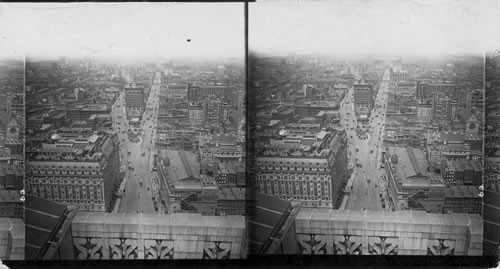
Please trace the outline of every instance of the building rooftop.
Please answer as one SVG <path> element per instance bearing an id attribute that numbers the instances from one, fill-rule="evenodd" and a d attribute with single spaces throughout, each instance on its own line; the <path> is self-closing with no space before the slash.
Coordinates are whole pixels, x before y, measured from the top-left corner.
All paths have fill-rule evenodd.
<path id="1" fill-rule="evenodd" d="M 317 123 L 291 123 L 286 126 L 286 127 L 292 129 L 316 129 L 321 128 L 321 124 Z"/>
<path id="2" fill-rule="evenodd" d="M 482 141 L 483 139 L 477 135 L 473 134 L 466 134 L 465 136 L 465 140 L 468 141 Z"/>
<path id="3" fill-rule="evenodd" d="M 272 117 L 272 112 L 268 111 L 261 111 L 260 113 L 259 111 L 256 115 L 256 117 Z"/>
<path id="4" fill-rule="evenodd" d="M 167 157 L 169 158 L 170 163 L 171 177 L 176 181 L 188 178 L 195 178 L 199 179 L 200 176 L 199 171 L 199 165 L 196 160 L 196 156 L 192 153 L 181 150 L 166 150 Z"/>
<path id="5" fill-rule="evenodd" d="M 399 181 L 405 186 L 413 187 L 435 185 L 443 185 L 442 177 L 438 174 L 428 172 L 428 164 L 425 158 L 423 151 L 421 150 L 409 147 L 404 148 L 402 147 L 389 147 L 389 155 L 397 155 L 397 163 L 391 165 L 395 168 L 395 172 L 398 181 Z"/>
<path id="6" fill-rule="evenodd" d="M 82 134 L 86 133 L 86 134 L 94 132 L 92 131 L 94 130 L 90 127 L 62 127 L 58 129 L 58 132 L 63 133 L 75 133 Z"/>
<path id="7" fill-rule="evenodd" d="M 346 229 L 354 231 L 359 229 L 364 230 L 377 230 L 383 232 L 395 231 L 395 227 L 402 227 L 401 223 L 408 225 L 408 231 L 405 227 L 405 231 L 423 232 L 431 232 L 436 227 L 440 227 L 438 231 L 452 230 L 466 232 L 475 235 L 474 240 L 480 244 L 482 243 L 483 233 L 483 225 L 481 215 L 464 213 L 440 214 L 409 210 L 390 212 L 392 211 L 346 210 L 302 208 L 296 218 L 296 227 L 310 227 L 314 229 L 324 229 L 323 227 L 345 227 L 339 229 Z M 381 226 L 374 226 L 374 222 L 382 224 Z M 380 227 L 383 229 L 373 229 L 376 227 Z M 454 235 L 457 233 L 449 232 Z M 435 234 L 443 234 L 439 232 Z"/>
<path id="8" fill-rule="evenodd" d="M 236 144 L 236 143 L 238 139 L 237 135 L 233 134 L 217 134 L 212 136 L 211 136 L 213 141 L 220 144 Z"/>
<path id="9" fill-rule="evenodd" d="M 20 200 L 21 196 L 21 195 L 19 191 L 15 190 L 0 190 L 0 203 L 5 202 L 13 202 L 24 203 Z"/>
<path id="10" fill-rule="evenodd" d="M 451 172 L 453 172 L 457 171 L 457 170 L 453 161 L 449 160 L 447 160 L 446 163 L 446 169 Z"/>
<path id="11" fill-rule="evenodd" d="M 3 163 L 1 164 L 0 165 L 0 177 L 3 177 L 7 175 L 14 175 L 20 177 L 24 176 L 24 169 L 22 166 L 10 164 Z"/>
<path id="12" fill-rule="evenodd" d="M 244 164 L 241 162 L 232 161 L 228 162 L 219 162 L 219 167 L 218 167 L 222 174 L 223 173 L 235 174 L 238 172 L 245 171 L 244 168 Z"/>
<path id="13" fill-rule="evenodd" d="M 43 143 L 41 147 L 31 148 L 27 153 L 27 158 L 32 161 L 99 161 L 111 142 L 111 135 L 101 135 L 93 134 L 74 136 L 61 134 L 53 135 L 51 142 L 47 139 L 47 143 Z"/>
<path id="14" fill-rule="evenodd" d="M 212 176 L 200 175 L 200 164 L 197 160 L 196 156 L 194 153 L 182 150 L 161 150 L 161 156 L 169 161 L 169 166 L 167 166 L 169 183 L 173 185 L 177 189 L 200 189 L 203 187 L 211 187 L 216 186 L 216 183 Z"/>
<path id="15" fill-rule="evenodd" d="M 315 101 L 303 100 L 295 105 L 297 106 L 295 107 L 300 106 L 319 107 L 329 107 L 333 108 L 338 106 L 338 102 L 336 101 L 329 101 L 325 100 L 319 101 Z"/>
<path id="16" fill-rule="evenodd" d="M 27 121 L 31 121 L 42 120 L 44 119 L 43 115 L 34 115 L 30 116 L 27 120 Z"/>
<path id="17" fill-rule="evenodd" d="M 465 163 L 461 161 L 455 160 L 457 161 L 453 161 L 453 165 L 456 171 L 461 172 L 465 171 L 464 170 L 464 165 Z"/>
<path id="18" fill-rule="evenodd" d="M 481 172 L 483 169 L 483 168 L 482 164 L 480 160 L 468 160 L 464 162 L 464 165 L 466 169 L 471 169 L 477 172 Z"/>
<path id="19" fill-rule="evenodd" d="M 51 124 L 42 124 L 42 126 L 40 128 L 41 131 L 46 131 L 51 129 L 53 125 Z"/>
<path id="20" fill-rule="evenodd" d="M 191 87 L 198 87 L 202 89 L 205 88 L 230 88 L 235 86 L 231 85 L 194 85 Z"/>
<path id="21" fill-rule="evenodd" d="M 19 218 L 0 218 L 0 233 L 2 236 L 2 241 L 5 242 L 0 249 L 0 255 L 2 259 L 9 260 L 24 260 L 25 256 L 24 254 L 26 245 L 25 243 L 26 235 L 25 226 L 23 220 Z"/>
<path id="22" fill-rule="evenodd" d="M 427 162 L 425 159 L 424 153 L 421 150 L 409 147 L 404 148 L 400 147 L 394 147 L 396 148 L 391 148 L 393 153 L 397 155 L 398 160 L 397 165 L 401 170 L 405 178 L 416 177 L 418 176 L 427 177 L 428 173 L 427 172 Z"/>
<path id="23" fill-rule="evenodd" d="M 444 146 L 443 151 L 450 152 L 459 152 L 468 151 L 469 149 L 469 147 L 463 144 L 447 144 L 445 145 Z"/>
<path id="24" fill-rule="evenodd" d="M 294 113 L 295 109 L 294 107 L 290 107 L 280 112 L 280 114 L 290 114 Z"/>
<path id="25" fill-rule="evenodd" d="M 368 87 L 366 86 L 372 87 L 373 85 L 369 83 L 363 82 L 357 81 L 359 82 L 357 82 L 352 85 L 356 88 L 357 87 Z"/>
<path id="26" fill-rule="evenodd" d="M 398 82 L 396 82 L 396 83 L 398 87 L 401 86 L 406 87 L 404 86 L 408 87 L 411 87 L 416 86 L 416 82 L 402 81 Z"/>
<path id="27" fill-rule="evenodd" d="M 128 90 L 136 90 L 140 89 L 144 90 L 144 87 L 136 85 L 127 85 L 125 88 L 126 92 Z"/>
<path id="28" fill-rule="evenodd" d="M 60 119 L 66 116 L 66 111 L 60 111 L 60 112 L 56 114 L 53 116 L 51 117 L 55 119 Z"/>
<path id="29" fill-rule="evenodd" d="M 480 199 L 479 192 L 478 188 L 474 186 L 469 186 L 459 185 L 457 186 L 450 186 L 445 189 L 445 196 L 448 198 L 476 198 Z"/>
<path id="30" fill-rule="evenodd" d="M 320 132 L 306 132 L 289 134 L 281 139 L 273 140 L 268 144 L 262 144 L 257 146 L 257 155 L 261 157 L 284 157 L 299 158 L 303 157 L 308 158 L 324 158 L 328 156 L 332 150 L 329 145 L 335 144 L 341 137 L 335 132 L 326 132 L 322 131 Z"/>
<path id="31" fill-rule="evenodd" d="M 79 105 L 75 105 L 72 107 L 68 108 L 68 110 L 79 109 L 77 110 L 88 111 L 101 111 L 103 112 L 109 110 L 108 104 L 77 104 Z"/>
<path id="32" fill-rule="evenodd" d="M 448 143 L 462 143 L 465 141 L 465 137 L 464 133 L 460 132 L 452 132 L 444 131 L 439 134 L 439 140 L 441 141 L 445 141 Z"/>
<path id="33" fill-rule="evenodd" d="M 9 158 L 11 154 L 11 152 L 9 148 L 0 148 L 0 158 Z"/>
<path id="34" fill-rule="evenodd" d="M 219 191 L 218 195 L 218 199 L 221 200 L 245 200 L 246 196 L 246 189 L 244 188 L 223 188 Z"/>

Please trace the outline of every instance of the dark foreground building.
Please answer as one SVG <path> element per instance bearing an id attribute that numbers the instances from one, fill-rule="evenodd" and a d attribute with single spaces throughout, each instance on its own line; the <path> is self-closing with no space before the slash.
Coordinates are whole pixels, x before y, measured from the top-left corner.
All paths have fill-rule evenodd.
<path id="1" fill-rule="evenodd" d="M 62 204 L 54 202 L 34 196 L 27 195 L 25 207 L 26 223 L 26 234 L 25 259 L 28 260 L 74 259 L 71 233 L 71 224 L 77 212 L 77 207 L 68 207 Z"/>
<path id="2" fill-rule="evenodd" d="M 268 195 L 260 193 L 251 193 L 250 196 L 254 198 L 255 206 L 250 209 L 251 214 L 248 218 L 249 242 L 248 250 L 250 255 L 283 254 L 298 254 L 295 226 L 295 218 L 301 208 L 300 203 L 294 203 Z"/>

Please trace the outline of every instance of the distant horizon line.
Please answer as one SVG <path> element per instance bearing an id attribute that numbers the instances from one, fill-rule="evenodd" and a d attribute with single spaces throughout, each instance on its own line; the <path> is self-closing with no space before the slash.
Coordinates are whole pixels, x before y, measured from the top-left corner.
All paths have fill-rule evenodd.
<path id="1" fill-rule="evenodd" d="M 386 58 L 391 57 L 395 58 L 400 57 L 407 57 L 411 58 L 416 57 L 448 57 L 465 56 L 484 57 L 487 53 L 493 53 L 488 51 L 478 52 L 459 52 L 437 53 L 393 53 L 395 54 L 387 53 L 370 53 L 366 52 L 362 53 L 353 52 L 345 53 L 323 53 L 301 52 L 294 52 L 292 51 L 279 53 L 277 52 L 268 52 L 256 50 L 249 50 L 249 57 L 253 56 L 280 57 L 286 57 L 292 54 L 299 56 L 307 56 L 328 57 L 351 58 L 364 58 L 368 57 L 375 58 Z"/>

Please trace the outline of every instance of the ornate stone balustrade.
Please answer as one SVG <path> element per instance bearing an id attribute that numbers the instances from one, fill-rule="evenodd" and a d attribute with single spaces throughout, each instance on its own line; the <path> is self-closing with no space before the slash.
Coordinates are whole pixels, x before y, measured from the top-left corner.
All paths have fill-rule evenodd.
<path id="1" fill-rule="evenodd" d="M 236 259 L 245 257 L 246 249 L 246 224 L 243 216 L 202 216 L 201 214 L 179 213 L 165 215 L 149 214 L 79 212 L 72 223 L 72 235 L 75 252 L 75 259 Z"/>
<path id="2" fill-rule="evenodd" d="M 357 255 L 482 255 L 483 227 L 483 221 L 480 215 L 459 213 L 447 214 L 433 214 L 420 211 L 400 211 L 392 212 L 319 209 L 303 208 L 296 217 L 296 230 L 299 250 L 302 254 Z"/>
<path id="3" fill-rule="evenodd" d="M 0 260 L 24 260 L 25 256 L 25 226 L 23 220 L 18 218 L 0 218 Z"/>

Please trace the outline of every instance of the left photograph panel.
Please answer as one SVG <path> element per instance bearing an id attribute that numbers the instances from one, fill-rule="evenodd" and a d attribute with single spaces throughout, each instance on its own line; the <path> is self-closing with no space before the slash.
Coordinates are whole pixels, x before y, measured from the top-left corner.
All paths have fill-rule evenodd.
<path id="1" fill-rule="evenodd" d="M 15 51 L 10 49 L 0 42 L 0 260 L 23 260 L 25 251 L 24 198 L 24 188 L 23 184 L 24 170 L 24 143 L 25 137 L 24 133 L 25 127 L 24 95 L 23 91 L 24 79 L 24 58 Z"/>
<path id="2" fill-rule="evenodd" d="M 25 260 L 115 259 L 237 259 L 246 257 L 245 184 L 245 92 L 244 61 L 245 55 L 244 4 L 155 4 L 151 3 L 103 4 L 9 4 L 3 10 L 12 26 L 7 39 L 24 51 L 26 118 L 25 220 L 26 226 Z M 6 128 L 12 124 L 23 125 L 20 121 L 6 122 Z"/>

